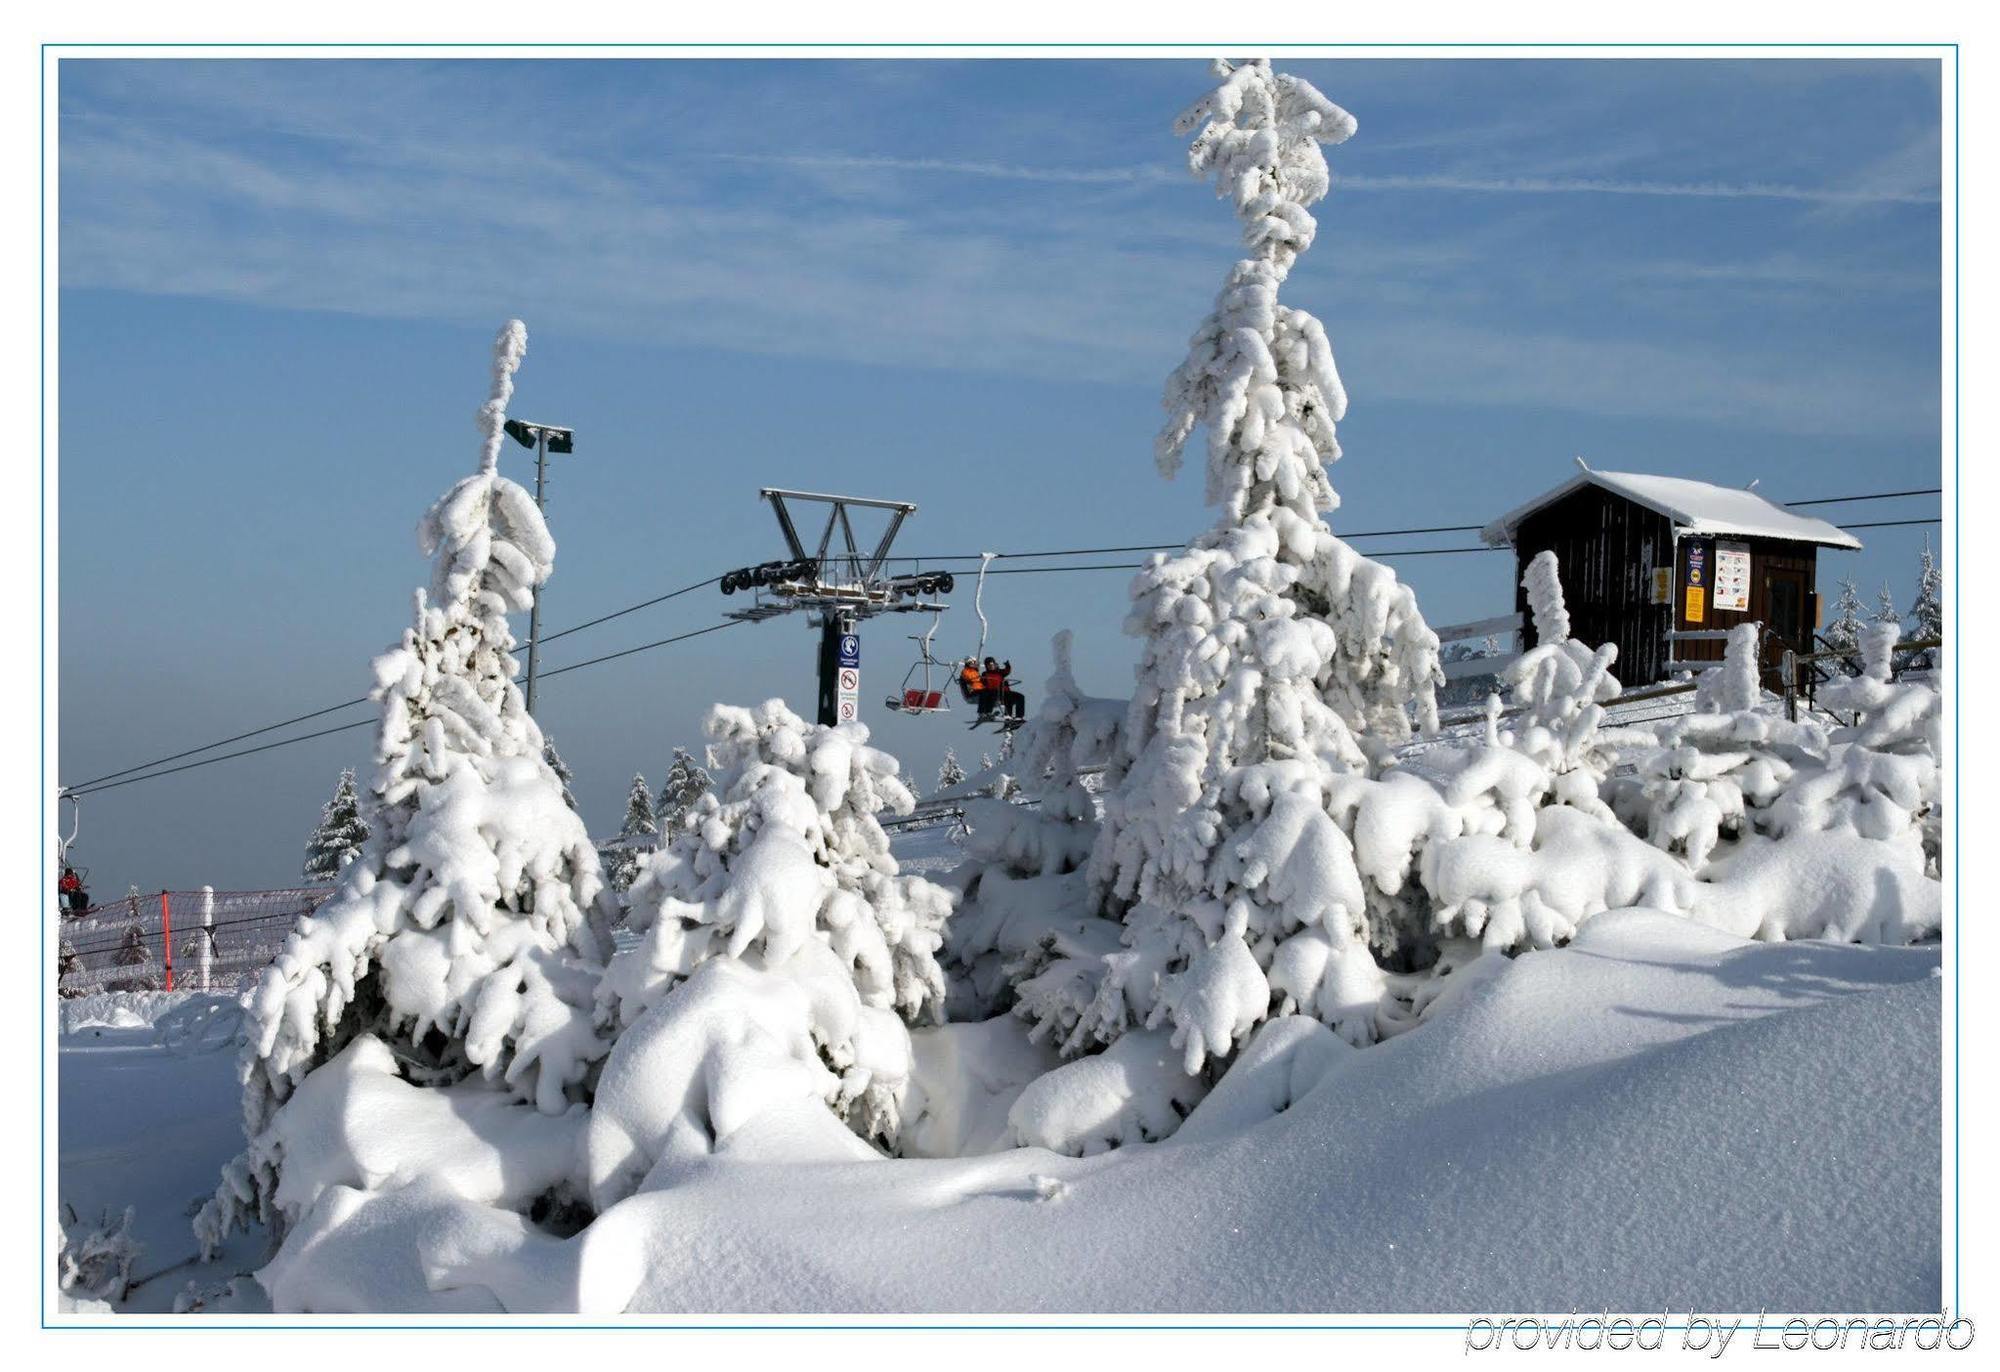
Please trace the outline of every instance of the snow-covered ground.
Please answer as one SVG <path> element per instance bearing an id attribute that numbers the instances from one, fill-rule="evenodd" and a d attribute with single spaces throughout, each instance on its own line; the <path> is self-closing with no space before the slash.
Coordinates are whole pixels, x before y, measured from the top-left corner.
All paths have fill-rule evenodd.
<path id="1" fill-rule="evenodd" d="M 595 1311 L 1317 1311 L 1629 1308 L 1914 1310 L 1940 1300 L 1939 950 L 1746 942 L 1671 916 L 1636 910 L 1598 917 L 1567 948 L 1496 960 L 1420 1028 L 1371 1049 L 1333 1049 L 1309 1086 L 1296 1061 L 1276 1076 L 1237 1069 L 1172 1139 L 1077 1160 L 1030 1148 L 959 1160 L 781 1164 L 719 1156 L 609 1209 L 580 1237 L 481 1247 L 478 1273 L 421 1196 L 383 1222 L 408 1228 L 402 1264 L 318 1253 L 320 1266 L 346 1274 L 318 1308 L 499 1310 L 501 1304 Z M 82 1214 L 136 1205 L 140 1278 L 194 1253 L 187 1212 L 242 1143 L 233 1052 L 186 1029 L 189 1001 L 170 1015 L 112 1006 L 63 1033 L 59 1062 L 59 1194 Z M 221 1259 L 141 1284 L 124 1309 L 164 1312 L 191 1278 L 212 1289 L 261 1262 L 262 1233 L 239 1237 Z M 215 1309 L 256 1310 L 262 1294 L 247 1283 Z M 921 830 L 911 848 L 948 842 Z"/>

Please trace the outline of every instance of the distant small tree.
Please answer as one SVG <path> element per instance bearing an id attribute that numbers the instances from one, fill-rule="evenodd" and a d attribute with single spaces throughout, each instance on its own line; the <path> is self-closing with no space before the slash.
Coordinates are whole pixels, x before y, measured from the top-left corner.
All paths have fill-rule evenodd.
<path id="1" fill-rule="evenodd" d="M 940 765 L 937 780 L 938 789 L 942 791 L 955 787 L 964 781 L 967 774 L 955 755 L 955 750 L 948 748 Z"/>
<path id="2" fill-rule="evenodd" d="M 370 831 L 360 813 L 353 769 L 344 769 L 341 773 L 333 796 L 322 808 L 320 819 L 308 843 L 301 877 L 309 883 L 326 883 L 336 879 L 341 869 L 360 854 Z"/>
<path id="3" fill-rule="evenodd" d="M 572 788 L 573 773 L 556 749 L 552 736 L 544 734 L 542 756 L 560 783 L 563 802 L 573 813 L 579 810 Z"/>
<path id="4" fill-rule="evenodd" d="M 634 774 L 628 796 L 628 805 L 617 840 L 601 852 L 605 862 L 608 882 L 620 894 L 629 888 L 645 854 L 657 845 L 659 830 L 654 814 L 654 799 L 643 774 Z"/>
<path id="5" fill-rule="evenodd" d="M 689 815 L 699 798 L 713 789 L 712 777 L 687 749 L 676 747 L 672 762 L 658 793 L 655 819 L 659 847 L 667 846 L 686 829 Z"/>
<path id="6" fill-rule="evenodd" d="M 80 976 L 84 969 L 77 951 L 66 937 L 59 940 L 58 959 L 58 996 L 64 999 L 76 998 L 84 994 L 86 989 L 80 982 Z"/>
<path id="7" fill-rule="evenodd" d="M 1920 640 L 1943 640 L 1944 626 L 1942 602 L 1943 582 L 1941 569 L 1926 537 L 1920 556 L 1920 568 L 1917 597 L 1910 610 L 1913 636 Z M 1927 650 L 1919 656 L 1919 666 L 1935 667 L 1939 656 L 1937 650 Z"/>
<path id="8" fill-rule="evenodd" d="M 1896 605 L 1890 586 L 1886 583 L 1881 587 L 1878 597 L 1878 604 L 1872 619 L 1874 623 L 1891 625 L 1901 629 L 1902 617 Z"/>
<path id="9" fill-rule="evenodd" d="M 1852 654 L 1858 650 L 1861 632 L 1865 625 L 1864 609 L 1854 582 L 1849 578 L 1843 578 L 1840 583 L 1840 594 L 1835 606 L 1835 617 L 1824 629 L 1822 636 L 1831 647 L 1843 653 Z"/>
<path id="10" fill-rule="evenodd" d="M 135 915 L 134 921 L 128 924 L 113 963 L 119 969 L 114 978 L 105 988 L 112 991 L 150 991 L 160 989 L 160 982 L 150 945 L 142 925 Z"/>

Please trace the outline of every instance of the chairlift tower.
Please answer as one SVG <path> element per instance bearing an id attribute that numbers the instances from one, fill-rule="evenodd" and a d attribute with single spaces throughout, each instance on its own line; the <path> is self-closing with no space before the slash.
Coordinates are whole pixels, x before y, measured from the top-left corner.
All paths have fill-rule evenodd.
<path id="1" fill-rule="evenodd" d="M 726 573 L 720 581 L 724 595 L 752 590 L 755 603 L 726 615 L 733 620 L 756 621 L 801 612 L 819 629 L 817 721 L 826 726 L 859 719 L 859 626 L 866 618 L 893 613 L 941 613 L 948 607 L 932 598 L 953 588 L 949 571 L 890 576 L 884 570 L 893 543 L 905 520 L 918 509 L 914 503 L 765 488 L 758 495 L 772 505 L 788 556 Z M 887 511 L 887 525 L 871 552 L 857 541 L 852 510 Z M 815 543 L 809 547 L 794 516 L 806 517 L 806 507 L 823 507 L 824 518 Z"/>

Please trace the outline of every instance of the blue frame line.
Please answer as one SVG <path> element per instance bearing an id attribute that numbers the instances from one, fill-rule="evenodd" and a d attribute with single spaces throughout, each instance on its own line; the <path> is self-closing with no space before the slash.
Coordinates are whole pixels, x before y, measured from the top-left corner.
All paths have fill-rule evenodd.
<path id="1" fill-rule="evenodd" d="M 1092 50 L 1095 45 L 1070 42 L 457 42 L 43 42 L 38 77 L 38 256 L 38 443 L 40 462 L 36 491 L 40 602 L 37 607 L 40 714 L 38 800 L 42 837 L 36 907 L 51 887 L 48 866 L 48 318 L 48 72 L 51 50 L 267 50 L 487 50 L 595 52 L 741 50 L 876 50 L 900 52 L 948 50 Z M 903 1322 L 841 1324 L 659 1324 L 643 1316 L 624 1322 L 437 1322 L 399 1325 L 331 1319 L 315 1322 L 218 1318 L 49 1323 L 42 1287 L 34 1295 L 40 1327 L 58 1332 L 145 1332 L 149 1330 L 405 1330 L 422 1333 L 467 1330 L 661 1330 L 665 1332 L 879 1332 L 883 1330 L 967 1330 L 971 1332 L 1049 1332 L 1053 1330 L 1185 1330 L 1189 1332 L 1289 1332 L 1296 1329 L 1383 1334 L 1469 1332 L 1467 1324 L 1327 1324 L 1323 1322 L 1247 1322 L 1243 1324 L 1101 1324 L 963 1324 Z M 1185 52 L 1207 48 L 1283 48 L 1289 52 L 1352 52 L 1448 48 L 1647 50 L 1651 48 L 1757 50 L 1899 49 L 1951 52 L 1952 78 L 1952 565 L 1956 571 L 1962 476 L 1962 287 L 1958 281 L 1962 217 L 1960 55 L 1957 42 L 1339 42 L 1228 42 L 1128 42 L 1115 48 Z M 1960 987 L 1964 981 L 1962 897 L 1954 881 L 1952 904 L 1952 1310 L 1958 1310 L 1962 1277 L 1960 1054 Z M 41 1004 L 36 1031 L 41 1195 L 48 1194 L 48 1006 Z M 1960 849 L 1960 769 L 1958 755 L 1958 701 L 1963 688 L 1959 653 L 1952 654 L 1952 861 Z M 44 989 L 48 978 L 48 920 L 39 920 L 36 946 Z M 48 1250 L 48 1209 L 45 1205 L 36 1232 L 44 1255 Z M 1954 575 L 1951 640 L 1957 639 L 1960 597 Z M 1667 1324 L 1665 1332 L 1679 1332 L 1685 1324 Z"/>

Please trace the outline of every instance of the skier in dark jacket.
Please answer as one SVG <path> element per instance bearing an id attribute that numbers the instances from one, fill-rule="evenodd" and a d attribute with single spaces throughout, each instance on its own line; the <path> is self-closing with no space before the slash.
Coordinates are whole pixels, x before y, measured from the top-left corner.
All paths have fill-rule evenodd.
<path id="1" fill-rule="evenodd" d="M 1024 717 L 1025 697 L 1021 692 L 1011 689 L 1008 679 L 1013 669 L 1010 660 L 1003 665 L 990 656 L 983 663 L 980 710 L 981 716 L 990 716 L 1003 710 L 1006 718 L 1019 721 Z"/>

